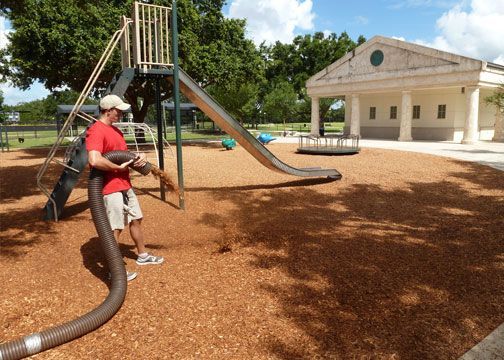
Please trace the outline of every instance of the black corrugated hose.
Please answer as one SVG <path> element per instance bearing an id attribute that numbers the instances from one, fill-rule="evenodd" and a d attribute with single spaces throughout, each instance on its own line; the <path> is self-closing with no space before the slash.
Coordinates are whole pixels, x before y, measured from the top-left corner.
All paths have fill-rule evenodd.
<path id="1" fill-rule="evenodd" d="M 122 256 L 107 217 L 102 193 L 103 183 L 103 172 L 93 168 L 90 173 L 88 188 L 88 198 L 94 224 L 98 233 L 111 276 L 111 284 L 109 294 L 102 304 L 85 315 L 71 321 L 40 332 L 31 334 L 10 342 L 0 344 L 0 360 L 7 360 L 20 359 L 46 350 L 68 342 L 86 334 L 96 329 L 108 321 L 121 307 L 126 295 L 127 286 L 126 271 Z M 104 157 L 117 164 L 124 163 L 135 158 L 136 154 L 126 151 L 114 151 L 104 154 Z M 145 176 L 152 170 L 152 165 L 148 163 L 141 168 L 133 168 Z"/>

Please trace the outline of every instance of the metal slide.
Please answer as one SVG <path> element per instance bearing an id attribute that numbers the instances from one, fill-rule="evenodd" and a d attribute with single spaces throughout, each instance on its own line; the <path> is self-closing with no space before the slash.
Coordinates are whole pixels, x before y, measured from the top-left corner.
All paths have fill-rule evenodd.
<path id="1" fill-rule="evenodd" d="M 288 165 L 277 158 L 228 113 L 204 90 L 186 73 L 179 67 L 180 91 L 208 116 L 224 131 L 232 137 L 263 165 L 272 170 L 297 176 L 306 177 L 317 177 L 326 176 L 335 179 L 339 179 L 343 176 L 335 169 L 310 168 L 295 168 Z"/>

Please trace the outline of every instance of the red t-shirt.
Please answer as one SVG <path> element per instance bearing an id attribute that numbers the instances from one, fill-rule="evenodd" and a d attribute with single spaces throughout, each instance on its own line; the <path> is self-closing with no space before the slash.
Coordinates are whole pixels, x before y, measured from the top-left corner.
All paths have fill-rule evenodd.
<path id="1" fill-rule="evenodd" d="M 104 124 L 100 121 L 96 121 L 87 131 L 86 140 L 86 145 L 87 151 L 95 150 L 100 152 L 102 154 L 115 150 L 127 150 L 126 142 L 122 133 L 118 128 Z M 116 170 L 105 172 L 104 179 L 103 194 L 105 195 L 116 192 L 126 190 L 132 187 L 129 175 L 129 171 L 121 171 Z"/>

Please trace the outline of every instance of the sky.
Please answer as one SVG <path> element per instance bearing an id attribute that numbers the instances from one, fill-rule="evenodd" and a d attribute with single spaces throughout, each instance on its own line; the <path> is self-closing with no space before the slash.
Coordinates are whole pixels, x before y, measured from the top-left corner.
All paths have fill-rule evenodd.
<path id="1" fill-rule="evenodd" d="M 504 0 L 359 0 L 349 1 L 327 0 L 228 0 L 223 10 L 225 16 L 232 18 L 243 18 L 247 20 L 247 36 L 258 45 L 264 41 L 269 44 L 279 41 L 288 44 L 296 35 L 309 34 L 319 31 L 327 34 L 334 33 L 338 35 L 346 31 L 354 41 L 362 34 L 367 40 L 377 35 L 395 38 L 474 58 L 504 65 Z M 5 103 L 9 105 L 43 98 L 50 93 L 40 84 L 34 84 L 30 90 L 22 91 L 6 84 L 0 84 L 0 88 L 4 93 Z M 8 40 L 6 34 L 11 31 L 10 24 L 0 16 L 0 48 L 6 45 Z"/>

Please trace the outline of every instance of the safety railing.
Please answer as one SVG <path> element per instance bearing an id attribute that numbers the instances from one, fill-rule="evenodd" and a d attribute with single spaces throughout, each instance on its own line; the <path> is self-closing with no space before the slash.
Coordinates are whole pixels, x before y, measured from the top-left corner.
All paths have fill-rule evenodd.
<path id="1" fill-rule="evenodd" d="M 172 66 L 171 43 L 171 7 L 134 2 L 133 10 L 131 19 L 132 23 L 123 37 L 121 44 L 122 63 L 123 67 L 133 67 L 145 69 Z M 129 20 L 126 17 L 121 20 L 123 24 Z"/>

